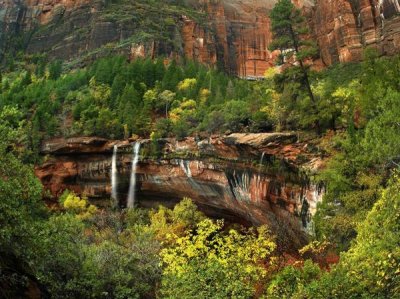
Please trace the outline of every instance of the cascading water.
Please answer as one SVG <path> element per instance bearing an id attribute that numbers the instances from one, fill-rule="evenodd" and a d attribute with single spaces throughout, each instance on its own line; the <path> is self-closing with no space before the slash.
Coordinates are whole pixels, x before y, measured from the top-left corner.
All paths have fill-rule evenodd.
<path id="1" fill-rule="evenodd" d="M 135 142 L 133 148 L 133 157 L 131 171 L 130 183 L 128 195 L 127 204 L 127 208 L 132 208 L 134 207 L 135 199 L 136 179 L 136 172 L 137 164 L 139 160 L 140 144 L 140 142 Z"/>
<path id="2" fill-rule="evenodd" d="M 263 161 L 265 156 L 265 152 L 263 152 L 260 159 L 259 166 L 259 174 L 261 171 L 261 169 L 263 165 Z"/>
<path id="3" fill-rule="evenodd" d="M 257 190 L 258 196 L 257 195 L 258 200 L 261 200 L 262 190 L 262 177 L 261 172 L 263 165 L 265 155 L 265 151 L 264 153 L 263 151 L 260 159 L 258 171 L 258 175 L 256 177 Z"/>
<path id="4" fill-rule="evenodd" d="M 191 162 L 184 160 L 181 159 L 180 161 L 180 165 L 182 169 L 188 178 L 192 178 L 192 175 L 189 163 Z"/>
<path id="5" fill-rule="evenodd" d="M 112 191 L 111 196 L 113 200 L 117 201 L 117 185 L 118 181 L 117 174 L 117 155 L 118 149 L 117 145 L 114 145 L 113 150 L 112 162 L 111 169 L 111 183 Z"/>

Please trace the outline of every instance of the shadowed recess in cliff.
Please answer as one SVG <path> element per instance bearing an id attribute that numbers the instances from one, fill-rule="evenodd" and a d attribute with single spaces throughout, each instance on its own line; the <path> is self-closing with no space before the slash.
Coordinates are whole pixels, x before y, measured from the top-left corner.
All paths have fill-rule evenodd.
<path id="1" fill-rule="evenodd" d="M 67 188 L 79 194 L 84 194 L 90 199 L 98 202 L 111 204 L 110 197 L 117 195 L 120 207 L 131 207 L 135 205 L 153 207 L 159 204 L 171 205 L 188 196 L 211 216 L 229 217 L 231 222 L 236 218 L 241 222 L 246 221 L 255 225 L 267 224 L 282 236 L 282 240 L 290 240 L 300 247 L 310 226 L 310 215 L 314 214 L 316 206 L 322 195 L 317 187 L 310 183 L 309 176 L 302 171 L 301 165 L 306 166 L 308 162 L 312 162 L 308 167 L 318 167 L 322 162 L 315 162 L 320 158 L 307 151 L 308 147 L 292 138 L 292 134 L 263 133 L 265 134 L 237 134 L 200 140 L 190 137 L 178 142 L 174 139 L 164 139 L 159 142 L 159 156 L 151 156 L 152 140 L 142 140 L 132 144 L 127 141 L 108 141 L 100 138 L 88 137 L 49 141 L 43 145 L 42 153 L 48 157 L 45 163 L 36 169 L 36 174 L 55 198 Z M 301 153 L 301 159 L 296 159 Z"/>

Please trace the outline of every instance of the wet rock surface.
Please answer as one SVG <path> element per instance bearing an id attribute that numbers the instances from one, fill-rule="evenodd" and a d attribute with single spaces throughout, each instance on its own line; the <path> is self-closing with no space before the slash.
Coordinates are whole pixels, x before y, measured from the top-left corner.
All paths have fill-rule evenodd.
<path id="1" fill-rule="evenodd" d="M 182 141 L 171 139 L 160 140 L 161 154 L 157 157 L 151 156 L 151 144 L 149 140 L 141 140 L 140 156 L 136 171 L 136 192 L 137 204 L 147 207 L 153 207 L 160 203 L 168 205 L 172 205 L 184 197 L 190 197 L 208 214 L 214 217 L 224 217 L 232 221 L 245 222 L 257 225 L 267 223 L 285 244 L 299 248 L 306 240 L 308 232 L 312 232 L 311 216 L 322 196 L 322 189 L 310 182 L 309 175 L 302 171 L 302 165 L 319 158 L 305 150 L 305 144 L 295 142 L 296 135 L 289 133 L 237 134 L 200 140 L 189 138 Z M 87 196 L 95 202 L 101 200 L 111 205 L 111 175 L 113 147 L 118 146 L 116 161 L 117 179 L 116 193 L 119 206 L 125 207 L 131 174 L 132 154 L 132 144 L 127 141 L 111 141 L 99 138 L 82 138 L 50 140 L 43 144 L 42 151 L 46 158 L 44 163 L 36 168 L 36 174 L 54 199 L 59 196 L 66 188 Z M 296 158 L 302 155 L 301 163 Z"/>

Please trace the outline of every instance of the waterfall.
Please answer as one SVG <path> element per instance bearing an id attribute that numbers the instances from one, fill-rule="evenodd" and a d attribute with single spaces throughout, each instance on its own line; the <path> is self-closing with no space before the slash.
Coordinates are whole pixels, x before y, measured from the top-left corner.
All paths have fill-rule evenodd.
<path id="1" fill-rule="evenodd" d="M 133 157 L 131 171 L 130 183 L 128 196 L 127 203 L 127 208 L 132 208 L 134 207 L 135 199 L 136 177 L 136 172 L 137 164 L 139 160 L 140 144 L 140 142 L 135 142 L 133 148 Z"/>
<path id="2" fill-rule="evenodd" d="M 257 188 L 259 189 L 261 188 L 261 184 L 262 180 L 261 173 L 262 168 L 265 155 L 265 152 L 262 152 L 262 153 L 259 164 L 257 180 Z M 259 191 L 260 193 L 260 190 Z"/>
<path id="3" fill-rule="evenodd" d="M 112 162 L 111 169 L 111 188 L 112 186 L 111 198 L 116 201 L 117 201 L 117 185 L 118 181 L 117 176 L 117 153 L 118 149 L 117 145 L 114 145 L 113 150 Z"/>
<path id="4" fill-rule="evenodd" d="M 265 156 L 265 152 L 263 152 L 260 159 L 259 166 L 259 173 L 261 170 L 262 165 L 263 167 L 263 161 Z"/>
<path id="5" fill-rule="evenodd" d="M 180 165 L 182 169 L 188 178 L 191 178 L 192 176 L 192 175 L 189 163 L 191 162 L 181 159 L 180 161 Z"/>

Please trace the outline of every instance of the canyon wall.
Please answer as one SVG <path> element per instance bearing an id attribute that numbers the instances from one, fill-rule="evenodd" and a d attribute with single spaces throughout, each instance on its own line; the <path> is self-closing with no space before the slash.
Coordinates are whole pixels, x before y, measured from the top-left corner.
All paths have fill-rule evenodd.
<path id="1" fill-rule="evenodd" d="M 341 0 L 331 1 L 317 0 L 313 9 L 312 16 L 312 27 L 318 43 L 320 47 L 321 58 L 325 65 L 330 65 L 337 62 L 343 62 L 358 61 L 362 59 L 362 53 L 364 48 L 368 46 L 372 46 L 379 50 L 383 55 L 392 55 L 400 52 L 400 5 L 398 0 L 355 0 L 351 1 Z"/>
<path id="2" fill-rule="evenodd" d="M 171 139 L 160 140 L 160 153 L 158 158 L 150 156 L 152 144 L 149 140 L 141 140 L 141 150 L 136 172 L 136 195 L 138 206 L 153 207 L 160 203 L 167 205 L 172 205 L 185 197 L 191 197 L 203 211 L 210 216 L 225 218 L 229 221 L 257 225 L 267 223 L 279 237 L 282 246 L 300 247 L 307 240 L 306 233 L 312 231 L 311 216 L 322 196 L 322 189 L 310 183 L 309 177 L 299 170 L 306 165 L 315 170 L 321 161 L 307 152 L 307 145 L 303 143 L 295 143 L 297 135 L 289 133 L 262 133 L 260 134 L 233 134 L 228 136 L 199 140 L 188 138 L 182 141 Z M 59 196 L 66 188 L 86 196 L 99 204 L 110 205 L 111 185 L 112 156 L 114 145 L 118 146 L 116 161 L 117 176 L 115 180 L 118 205 L 122 207 L 126 206 L 127 194 L 129 189 L 132 165 L 132 143 L 125 141 L 110 141 L 94 137 L 88 138 L 78 138 L 53 140 L 43 144 L 42 153 L 46 159 L 44 163 L 36 168 L 36 174 L 53 198 Z"/>
<path id="3" fill-rule="evenodd" d="M 72 61 L 113 53 L 120 53 L 133 57 L 146 56 L 188 57 L 207 64 L 217 64 L 228 72 L 242 77 L 255 78 L 262 76 L 266 70 L 274 64 L 277 53 L 271 53 L 268 49 L 272 36 L 268 14 L 276 0 L 207 0 L 189 1 L 195 11 L 207 12 L 206 20 L 201 22 L 185 15 L 174 15 L 174 20 L 160 33 L 170 40 L 150 35 L 144 39 L 140 32 L 141 21 L 136 18 L 138 7 L 120 4 L 121 11 L 113 11 L 109 5 L 114 1 L 86 0 L 0 0 L 0 48 L 5 48 L 15 45 L 15 35 L 23 33 L 24 47 L 31 53 L 45 52 L 51 57 L 66 59 Z M 321 60 L 324 66 L 339 62 L 359 61 L 362 57 L 362 50 L 368 46 L 374 46 L 386 56 L 400 52 L 400 0 L 317 0 L 313 1 L 295 0 L 295 4 L 302 8 L 308 20 L 314 39 L 319 43 Z M 153 23 L 157 21 L 157 11 L 144 11 L 149 18 L 153 18 Z"/>

